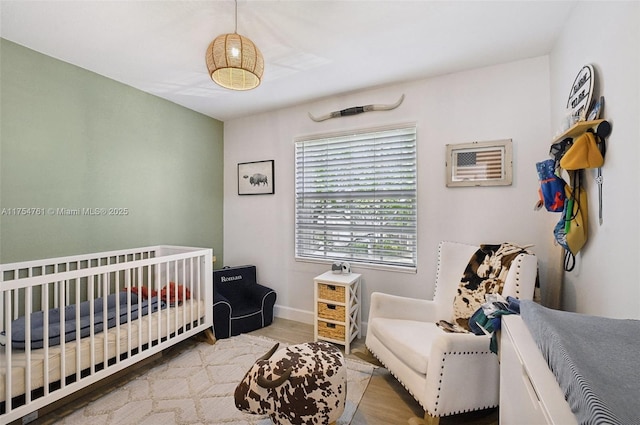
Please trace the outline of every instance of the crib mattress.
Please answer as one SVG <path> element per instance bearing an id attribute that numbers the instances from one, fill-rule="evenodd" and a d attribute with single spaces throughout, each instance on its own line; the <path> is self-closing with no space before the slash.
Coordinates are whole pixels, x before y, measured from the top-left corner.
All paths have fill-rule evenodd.
<path id="1" fill-rule="evenodd" d="M 179 306 L 164 309 L 138 319 L 109 329 L 105 332 L 95 334 L 93 338 L 83 338 L 78 341 L 71 341 L 64 345 L 65 354 L 64 373 L 62 367 L 62 346 L 49 347 L 46 355 L 44 349 L 31 350 L 30 355 L 31 390 L 45 386 L 45 355 L 48 360 L 48 383 L 53 383 L 60 380 L 63 374 L 68 377 L 74 375 L 77 370 L 81 371 L 130 351 L 171 334 L 204 316 L 206 310 L 204 301 L 189 300 Z M 20 350 L 12 350 L 11 355 L 11 398 L 25 394 L 27 353 Z M 4 401 L 6 397 L 7 350 L 5 346 L 0 353 L 0 401 Z"/>
<path id="2" fill-rule="evenodd" d="M 530 301 L 521 301 L 521 316 L 547 362 L 579 423 L 640 424 L 640 413 L 637 404 L 640 399 L 640 368 L 638 368 L 637 355 L 640 350 L 640 321 L 613 319 L 548 309 Z"/>

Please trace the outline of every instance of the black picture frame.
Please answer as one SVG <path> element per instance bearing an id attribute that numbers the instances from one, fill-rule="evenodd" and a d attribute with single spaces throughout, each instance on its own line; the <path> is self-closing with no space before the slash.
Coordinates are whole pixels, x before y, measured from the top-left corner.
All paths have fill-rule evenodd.
<path id="1" fill-rule="evenodd" d="M 238 163 L 237 167 L 238 175 L 238 195 L 263 195 L 275 193 L 275 185 L 274 160 L 264 160 L 260 161 Z"/>

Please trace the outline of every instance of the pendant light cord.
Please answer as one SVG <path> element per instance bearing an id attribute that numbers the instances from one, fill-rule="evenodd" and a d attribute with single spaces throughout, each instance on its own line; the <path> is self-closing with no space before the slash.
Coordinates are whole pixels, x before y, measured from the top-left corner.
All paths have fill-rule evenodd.
<path id="1" fill-rule="evenodd" d="M 238 34 L 237 33 L 237 10 L 238 6 L 237 4 L 237 0 L 235 0 L 235 24 L 234 33 Z"/>

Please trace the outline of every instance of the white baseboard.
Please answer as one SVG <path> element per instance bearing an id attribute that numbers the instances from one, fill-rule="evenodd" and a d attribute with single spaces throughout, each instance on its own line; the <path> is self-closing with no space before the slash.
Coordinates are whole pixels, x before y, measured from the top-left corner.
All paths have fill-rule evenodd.
<path id="1" fill-rule="evenodd" d="M 274 307 L 274 316 L 277 317 L 290 320 L 312 325 L 314 324 L 314 312 L 308 311 L 287 307 L 281 306 L 276 304 Z"/>

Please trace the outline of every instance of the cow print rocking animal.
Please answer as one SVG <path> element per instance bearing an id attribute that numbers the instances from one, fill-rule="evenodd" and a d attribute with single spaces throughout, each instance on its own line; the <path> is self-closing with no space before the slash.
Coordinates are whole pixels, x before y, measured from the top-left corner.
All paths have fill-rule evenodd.
<path id="1" fill-rule="evenodd" d="M 276 425 L 290 425 L 333 424 L 343 413 L 346 401 L 346 365 L 341 350 L 329 343 L 320 341 L 289 346 L 277 351 L 278 343 L 251 367 L 235 390 L 235 404 L 239 410 L 251 413 L 269 415 Z"/>

